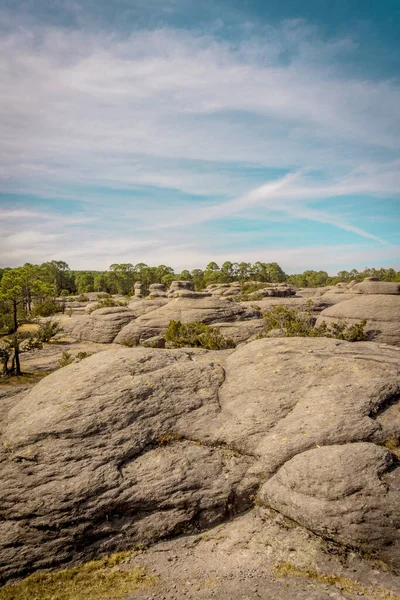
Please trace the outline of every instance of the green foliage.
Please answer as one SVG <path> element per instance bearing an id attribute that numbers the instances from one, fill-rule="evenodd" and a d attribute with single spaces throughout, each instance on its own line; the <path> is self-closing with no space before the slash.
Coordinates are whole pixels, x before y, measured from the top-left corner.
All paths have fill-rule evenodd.
<path id="1" fill-rule="evenodd" d="M 137 341 L 133 338 L 129 338 L 122 341 L 122 345 L 123 345 L 127 347 L 134 347 L 138 346 L 138 345 Z"/>
<path id="2" fill-rule="evenodd" d="M 79 362 L 84 359 L 89 357 L 93 354 L 85 351 L 82 351 L 78 352 L 75 356 L 70 353 L 67 351 L 63 351 L 61 357 L 58 362 L 58 367 L 56 368 L 62 368 L 71 364 L 75 362 Z"/>
<path id="3" fill-rule="evenodd" d="M 37 334 L 38 339 L 42 342 L 48 343 L 56 335 L 64 331 L 63 327 L 56 321 L 49 320 L 49 321 L 40 324 Z"/>
<path id="4" fill-rule="evenodd" d="M 65 289 L 63 289 L 62 291 L 61 289 L 60 296 L 63 297 L 68 297 L 69 295 L 69 291 Z"/>
<path id="5" fill-rule="evenodd" d="M 277 330 L 281 331 L 283 336 L 288 337 L 292 337 L 296 336 L 303 337 L 318 337 L 317 333 L 314 328 L 315 318 L 310 310 L 302 311 L 298 309 L 284 305 L 279 305 L 274 307 L 264 314 L 265 329 L 261 337 L 273 330 Z"/>
<path id="6" fill-rule="evenodd" d="M 364 331 L 367 322 L 365 319 L 353 325 L 348 325 L 342 321 L 336 322 L 329 324 L 322 322 L 321 325 L 315 328 L 319 333 L 320 336 L 329 337 L 352 342 L 361 341 L 365 341 L 369 339 L 368 333 Z"/>
<path id="7" fill-rule="evenodd" d="M 212 350 L 226 349 L 235 347 L 233 340 L 226 338 L 217 329 L 200 322 L 196 322 L 183 324 L 179 321 L 171 321 L 168 327 L 165 335 L 165 339 L 169 346 L 176 348 L 185 347 L 199 347 Z"/>
<path id="8" fill-rule="evenodd" d="M 42 347 L 42 341 L 32 332 L 28 332 L 16 331 L 12 335 L 2 338 L 0 342 L 0 359 L 2 363 L 2 376 L 11 375 L 21 376 L 21 371 L 19 357 L 21 353 L 43 348 Z M 11 360 L 11 366 L 7 365 Z"/>
<path id="9" fill-rule="evenodd" d="M 90 301 L 90 298 L 87 296 L 83 294 L 80 294 L 76 299 L 76 301 L 81 302 L 86 302 Z"/>
<path id="10" fill-rule="evenodd" d="M 62 368 L 71 364 L 74 362 L 74 356 L 67 351 L 63 351 L 61 357 L 58 362 L 58 368 Z"/>
<path id="11" fill-rule="evenodd" d="M 101 308 L 112 307 L 123 306 L 123 307 L 127 306 L 127 302 L 125 301 L 120 301 L 116 300 L 111 297 L 105 297 L 99 301 L 92 307 L 90 307 L 89 312 L 90 313 Z"/>
<path id="12" fill-rule="evenodd" d="M 52 316 L 60 312 L 61 307 L 59 303 L 55 300 L 50 298 L 46 298 L 42 300 L 35 303 L 34 307 L 32 311 L 32 315 L 36 317 L 47 317 Z"/>
<path id="13" fill-rule="evenodd" d="M 271 330 L 276 330 L 281 332 L 282 337 L 326 337 L 339 339 L 353 342 L 358 341 L 364 341 L 368 339 L 367 333 L 365 332 L 366 320 L 363 320 L 356 324 L 349 325 L 341 321 L 330 324 L 324 322 L 318 326 L 315 325 L 315 317 L 311 311 L 312 305 L 310 302 L 310 308 L 305 310 L 281 305 L 275 306 L 264 315 L 265 327 L 264 332 L 258 337 L 265 337 Z"/>
<path id="14" fill-rule="evenodd" d="M 76 360 L 80 361 L 91 356 L 93 354 L 85 351 L 81 351 L 77 353 L 75 357 Z"/>

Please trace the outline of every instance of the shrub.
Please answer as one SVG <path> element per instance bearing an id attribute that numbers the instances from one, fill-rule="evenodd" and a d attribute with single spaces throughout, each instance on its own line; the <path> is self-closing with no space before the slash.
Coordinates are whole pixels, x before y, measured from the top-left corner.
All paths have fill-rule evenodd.
<path id="1" fill-rule="evenodd" d="M 32 312 L 32 315 L 38 317 L 47 317 L 52 316 L 60 311 L 60 306 L 58 302 L 53 299 L 47 298 L 43 300 L 36 303 Z"/>
<path id="2" fill-rule="evenodd" d="M 365 341 L 369 339 L 368 333 L 364 331 L 367 322 L 365 319 L 352 325 L 347 325 L 344 321 L 334 322 L 330 324 L 323 323 L 314 329 L 318 330 L 321 336 L 329 337 L 353 342 L 360 341 Z"/>
<path id="3" fill-rule="evenodd" d="M 217 350 L 221 349 L 234 348 L 235 344 L 233 340 L 226 338 L 217 329 L 200 322 L 196 322 L 183 324 L 179 321 L 171 321 L 168 327 L 164 338 L 170 347 L 178 348 L 187 346 L 192 347 L 199 347 L 212 350 Z"/>
<path id="4" fill-rule="evenodd" d="M 138 345 L 137 341 L 133 338 L 129 338 L 122 341 L 121 344 L 127 347 L 135 347 Z"/>
<path id="5" fill-rule="evenodd" d="M 76 360 L 80 361 L 91 356 L 93 354 L 85 351 L 81 351 L 76 354 L 75 359 L 78 359 Z"/>
<path id="6" fill-rule="evenodd" d="M 64 289 L 62 291 L 61 289 L 60 296 L 63 297 L 68 297 L 69 295 L 69 291 Z"/>
<path id="7" fill-rule="evenodd" d="M 79 302 L 86 302 L 90 301 L 90 298 L 87 296 L 83 294 L 81 294 L 75 299 Z"/>
<path id="8" fill-rule="evenodd" d="M 316 319 L 310 309 L 312 303 L 309 303 L 310 308 L 303 310 L 296 308 L 280 305 L 274 307 L 264 314 L 265 326 L 265 330 L 257 337 L 265 337 L 271 330 L 279 330 L 283 337 L 326 337 L 344 340 L 353 342 L 358 341 L 364 341 L 368 339 L 368 334 L 365 332 L 366 320 L 363 320 L 356 324 L 350 325 L 342 321 L 336 322 L 329 324 L 323 322 L 318 327 L 315 324 Z"/>
<path id="9" fill-rule="evenodd" d="M 125 301 L 117 301 L 115 300 L 111 297 L 107 297 L 102 299 L 94 305 L 89 309 L 89 313 L 93 312 L 95 310 L 102 308 L 110 307 L 123 306 L 127 306 L 127 302 Z"/>
<path id="10" fill-rule="evenodd" d="M 41 342 L 49 342 L 55 335 L 64 331 L 63 327 L 61 327 L 58 321 L 49 320 L 47 322 L 40 324 L 38 329 L 37 336 Z"/>
<path id="11" fill-rule="evenodd" d="M 61 357 L 58 362 L 58 368 L 62 368 L 71 364 L 74 362 L 74 358 L 69 352 L 65 351 L 63 351 Z"/>

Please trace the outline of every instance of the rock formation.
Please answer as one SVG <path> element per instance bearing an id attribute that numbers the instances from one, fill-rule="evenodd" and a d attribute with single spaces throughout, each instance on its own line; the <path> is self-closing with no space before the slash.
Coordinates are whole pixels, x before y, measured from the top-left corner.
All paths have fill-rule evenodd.
<path id="1" fill-rule="evenodd" d="M 134 294 L 135 298 L 142 298 L 144 295 L 144 287 L 141 281 L 136 281 L 134 285 Z"/>
<path id="2" fill-rule="evenodd" d="M 71 322 L 63 321 L 63 327 L 66 333 L 78 340 L 86 340 L 101 343 L 111 343 L 123 326 L 132 321 L 136 317 L 135 313 L 126 307 L 121 306 L 107 307 L 98 309 Z"/>
<path id="3" fill-rule="evenodd" d="M 400 297 L 396 295 L 372 294 L 358 294 L 353 297 L 328 308 L 322 311 L 317 320 L 317 325 L 321 324 L 323 320 L 328 323 L 336 322 L 342 320 L 349 324 L 357 323 L 366 318 L 367 322 L 365 330 L 369 332 L 373 340 L 399 346 L 400 344 Z"/>
<path id="4" fill-rule="evenodd" d="M 92 557 L 102 552 L 131 547 L 136 542 L 148 542 L 160 537 L 208 527 L 250 508 L 261 485 L 257 502 L 273 508 L 320 535 L 376 555 L 396 568 L 400 568 L 400 468 L 390 450 L 400 436 L 400 358 L 398 349 L 370 342 L 351 343 L 321 338 L 260 339 L 233 351 L 211 352 L 197 350 L 113 349 L 61 369 L 16 398 L 2 425 L 0 451 L 1 498 L 0 503 L 0 571 L 4 579 L 36 569 Z"/>
<path id="5" fill-rule="evenodd" d="M 138 343 L 147 338 L 164 334 L 171 320 L 187 323 L 198 321 L 207 324 L 212 324 L 220 322 L 229 322 L 247 320 L 259 317 L 259 312 L 255 309 L 218 297 L 193 298 L 180 297 L 172 299 L 168 304 L 148 314 L 145 314 L 123 327 L 114 341 L 118 343 L 128 339 L 133 339 Z"/>

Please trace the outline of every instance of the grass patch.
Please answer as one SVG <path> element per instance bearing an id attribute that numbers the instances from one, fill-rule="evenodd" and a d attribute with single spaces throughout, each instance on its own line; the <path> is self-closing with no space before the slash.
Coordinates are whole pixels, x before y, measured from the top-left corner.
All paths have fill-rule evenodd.
<path id="1" fill-rule="evenodd" d="M 384 446 L 395 456 L 399 459 L 400 459 L 400 440 L 398 439 L 392 438 L 385 442 Z"/>
<path id="2" fill-rule="evenodd" d="M 298 567 L 290 563 L 285 562 L 278 565 L 273 571 L 275 576 L 280 577 L 295 577 L 311 579 L 322 583 L 338 587 L 344 591 L 351 594 L 359 594 L 367 596 L 371 596 L 376 600 L 400 600 L 400 597 L 390 590 L 380 587 L 366 586 L 357 581 L 344 577 L 331 574 L 321 574 L 314 571 Z"/>
<path id="3" fill-rule="evenodd" d="M 20 376 L 12 375 L 0 378 L 0 389 L 2 386 L 13 387 L 17 387 L 23 385 L 35 384 L 48 375 L 54 371 L 39 371 L 37 372 L 28 372 L 24 373 Z"/>
<path id="4" fill-rule="evenodd" d="M 157 577 L 147 574 L 144 568 L 121 568 L 122 564 L 134 556 L 134 552 L 121 552 L 102 559 L 89 562 L 67 569 L 53 572 L 37 573 L 19 582 L 0 589 L 0 600 L 91 600 L 120 599 L 125 597 L 136 590 L 151 587 L 158 581 Z"/>

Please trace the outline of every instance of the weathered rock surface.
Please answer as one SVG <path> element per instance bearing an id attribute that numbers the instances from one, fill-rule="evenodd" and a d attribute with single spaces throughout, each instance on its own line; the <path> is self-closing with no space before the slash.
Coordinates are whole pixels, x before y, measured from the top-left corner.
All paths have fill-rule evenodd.
<path id="1" fill-rule="evenodd" d="M 371 336 L 375 341 L 387 343 L 393 345 L 400 345 L 400 299 L 397 295 L 369 294 L 361 294 L 339 303 L 322 311 L 317 320 L 317 326 L 323 321 L 330 323 L 337 321 L 341 319 L 350 324 L 358 323 L 361 319 L 366 319 L 367 322 L 365 330 L 370 332 Z"/>
<path id="2" fill-rule="evenodd" d="M 136 316 L 134 312 L 127 308 L 122 306 L 97 309 L 88 315 L 82 315 L 79 319 L 68 321 L 63 321 L 63 326 L 66 333 L 78 340 L 86 340 L 101 343 L 111 343 L 119 331 Z"/>
<path id="3" fill-rule="evenodd" d="M 393 295 L 400 295 L 400 282 L 384 282 L 368 278 L 359 283 L 355 283 L 351 288 L 352 293 L 376 294 Z"/>
<path id="4" fill-rule="evenodd" d="M 142 315 L 157 309 L 171 301 L 169 298 L 161 297 L 155 297 L 151 299 L 134 299 L 128 304 L 128 308 L 134 313 L 135 317 L 138 317 Z"/>
<path id="5" fill-rule="evenodd" d="M 149 287 L 149 295 L 153 297 L 166 297 L 166 288 L 164 284 L 160 283 L 154 283 L 156 284 L 151 284 Z"/>
<path id="6" fill-rule="evenodd" d="M 248 321 L 240 321 L 224 323 L 217 323 L 213 324 L 214 328 L 218 329 L 225 338 L 232 339 L 236 345 L 253 339 L 265 329 L 265 323 L 263 319 L 253 319 Z"/>
<path id="7" fill-rule="evenodd" d="M 115 339 L 116 344 L 131 338 L 138 343 L 143 339 L 164 334 L 171 320 L 187 323 L 199 321 L 208 324 L 246 320 L 259 317 L 259 312 L 253 308 L 249 307 L 217 297 L 208 297 L 204 298 L 174 298 L 166 305 L 148 314 L 143 315 L 123 328 Z"/>
<path id="8" fill-rule="evenodd" d="M 378 543 L 381 548 L 381 555 L 390 561 L 400 559 L 400 468 L 390 471 L 393 466 L 393 458 L 388 450 L 370 443 L 350 444 L 318 447 L 297 455 L 283 466 L 263 487 L 260 494 L 261 501 L 306 527 L 329 539 L 333 539 L 349 546 L 357 546 L 365 551 L 374 552 Z"/>
<path id="9" fill-rule="evenodd" d="M 65 368 L 45 378 L 13 406 L 4 421 L 0 447 L 0 477 L 3 483 L 0 504 L 0 569 L 4 578 L 35 569 L 92 556 L 99 552 L 131 547 L 134 543 L 210 525 L 251 507 L 256 489 L 263 484 L 260 501 L 281 511 L 316 533 L 372 552 L 399 567 L 398 536 L 400 509 L 397 468 L 389 451 L 379 445 L 400 436 L 400 357 L 398 349 L 369 342 L 353 344 L 325 338 L 258 339 L 234 351 L 218 352 L 121 348 L 107 351 Z M 293 493 L 284 503 L 285 489 L 293 484 Z M 353 539 L 340 524 L 341 517 Z M 303 500 L 297 504 L 295 493 Z"/>

